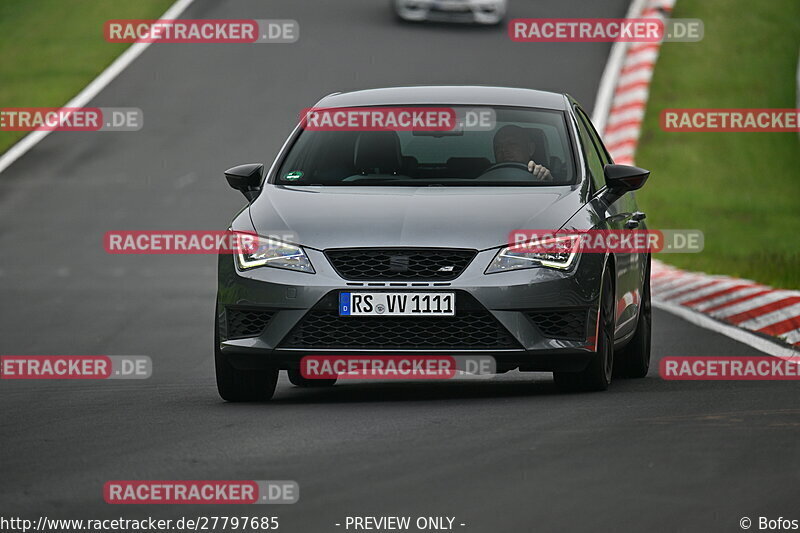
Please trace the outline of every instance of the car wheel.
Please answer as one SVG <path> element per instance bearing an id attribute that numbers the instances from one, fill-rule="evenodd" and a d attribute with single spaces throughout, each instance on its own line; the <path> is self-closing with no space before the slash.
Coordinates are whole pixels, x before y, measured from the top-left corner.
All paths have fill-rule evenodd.
<path id="1" fill-rule="evenodd" d="M 289 380 L 292 384 L 298 387 L 310 388 L 315 387 L 327 387 L 332 386 L 337 382 L 337 378 L 331 379 L 310 379 L 303 377 L 298 369 L 287 369 L 287 372 Z"/>
<path id="2" fill-rule="evenodd" d="M 231 402 L 244 402 L 267 401 L 272 398 L 277 384 L 278 376 L 278 369 L 238 369 L 232 366 L 225 355 L 219 350 L 219 335 L 215 327 L 215 356 L 216 378 L 219 395 L 225 400 Z"/>
<path id="3" fill-rule="evenodd" d="M 559 389 L 565 392 L 592 391 L 602 391 L 607 389 L 612 379 L 614 363 L 614 349 L 613 344 L 615 325 L 613 280 L 612 282 L 613 272 L 607 269 L 603 276 L 600 300 L 600 314 L 598 328 L 597 351 L 585 369 L 580 372 L 554 372 L 554 380 Z"/>
<path id="4" fill-rule="evenodd" d="M 620 377 L 631 378 L 644 378 L 648 373 L 651 355 L 651 328 L 652 318 L 650 288 L 650 267 L 648 259 L 648 267 L 643 285 L 639 316 L 635 333 L 633 337 L 626 346 L 617 352 L 617 371 Z"/>

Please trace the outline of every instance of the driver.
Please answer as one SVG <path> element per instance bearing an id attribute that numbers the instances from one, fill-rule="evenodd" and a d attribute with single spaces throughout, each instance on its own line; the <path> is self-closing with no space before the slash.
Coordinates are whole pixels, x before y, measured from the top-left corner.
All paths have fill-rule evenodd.
<path id="1" fill-rule="evenodd" d="M 535 151 L 535 143 L 524 129 L 515 125 L 506 125 L 499 129 L 494 137 L 493 145 L 496 164 L 512 162 L 527 165 L 527 169 L 540 181 L 552 181 L 553 177 L 550 170 L 534 161 L 532 155 Z"/>

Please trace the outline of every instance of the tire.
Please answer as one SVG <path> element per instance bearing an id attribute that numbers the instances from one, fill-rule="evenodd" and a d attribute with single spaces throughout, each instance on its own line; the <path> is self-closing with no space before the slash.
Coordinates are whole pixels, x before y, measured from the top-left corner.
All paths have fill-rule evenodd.
<path id="1" fill-rule="evenodd" d="M 325 387 L 333 386 L 337 382 L 337 378 L 331 379 L 310 379 L 303 377 L 298 369 L 287 369 L 287 372 L 289 380 L 295 386 L 304 388 Z"/>
<path id="2" fill-rule="evenodd" d="M 564 392 L 603 391 L 607 389 L 612 379 L 614 364 L 614 350 L 613 343 L 615 324 L 615 311 L 613 281 L 613 272 L 608 268 L 603 276 L 600 300 L 600 312 L 596 353 L 584 370 L 580 372 L 554 372 L 554 380 L 558 388 Z"/>
<path id="3" fill-rule="evenodd" d="M 219 348 L 219 334 L 215 329 L 215 361 L 217 386 L 219 395 L 228 402 L 248 402 L 267 401 L 272 398 L 277 384 L 278 376 L 278 369 L 237 369 L 233 367 Z"/>
<path id="4" fill-rule="evenodd" d="M 643 284 L 639 315 L 637 322 L 637 326 L 634 336 L 625 347 L 617 352 L 617 372 L 620 377 L 627 378 L 644 378 L 649 370 L 651 355 L 651 333 L 652 315 L 650 291 L 650 261 L 648 256 L 647 270 Z"/>

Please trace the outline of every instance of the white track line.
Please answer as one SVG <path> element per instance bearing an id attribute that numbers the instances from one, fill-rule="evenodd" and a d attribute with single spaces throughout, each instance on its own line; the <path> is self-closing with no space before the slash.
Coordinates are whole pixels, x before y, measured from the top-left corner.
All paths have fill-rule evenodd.
<path id="1" fill-rule="evenodd" d="M 122 53 L 119 57 L 76 96 L 61 107 L 83 107 L 89 102 L 138 57 L 151 43 L 138 42 L 133 44 Z M 28 134 L 6 151 L 0 158 L 0 173 L 27 152 L 48 135 L 52 131 L 37 130 Z M 163 20 L 169 20 L 177 18 L 194 0 L 178 0 L 159 18 Z"/>
<path id="2" fill-rule="evenodd" d="M 667 311 L 697 326 L 719 333 L 769 355 L 784 359 L 796 361 L 800 360 L 800 352 L 789 347 L 784 347 L 774 342 L 746 331 L 737 327 L 718 322 L 708 316 L 679 305 L 653 300 L 652 305 L 657 308 Z"/>

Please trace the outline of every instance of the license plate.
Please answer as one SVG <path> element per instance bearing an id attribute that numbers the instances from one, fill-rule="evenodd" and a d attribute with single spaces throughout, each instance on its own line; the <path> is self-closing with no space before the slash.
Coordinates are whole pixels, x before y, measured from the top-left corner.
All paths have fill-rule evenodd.
<path id="1" fill-rule="evenodd" d="M 434 3 L 434 8 L 443 11 L 467 11 L 470 9 L 463 2 L 457 1 L 440 1 Z"/>
<path id="2" fill-rule="evenodd" d="M 339 316 L 455 316 L 455 293 L 449 292 L 341 292 L 339 296 Z"/>

